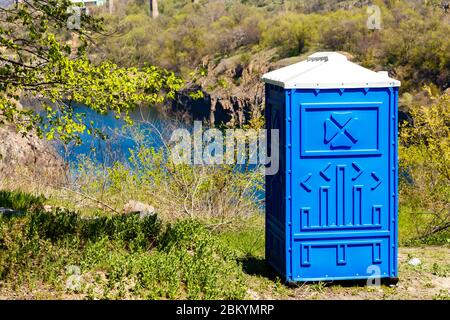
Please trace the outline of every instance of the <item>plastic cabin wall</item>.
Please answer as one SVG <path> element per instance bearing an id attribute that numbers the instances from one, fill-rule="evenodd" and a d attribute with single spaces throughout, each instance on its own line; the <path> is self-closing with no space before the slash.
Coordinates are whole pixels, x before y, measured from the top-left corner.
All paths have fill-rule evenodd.
<path id="1" fill-rule="evenodd" d="M 397 172 L 397 110 L 398 88 L 332 89 L 286 89 L 266 83 L 266 128 L 280 130 L 280 169 L 277 175 L 266 176 L 266 257 L 269 264 L 289 281 L 301 281 L 363 279 L 376 275 L 388 278 L 397 278 L 397 211 L 398 191 Z"/>

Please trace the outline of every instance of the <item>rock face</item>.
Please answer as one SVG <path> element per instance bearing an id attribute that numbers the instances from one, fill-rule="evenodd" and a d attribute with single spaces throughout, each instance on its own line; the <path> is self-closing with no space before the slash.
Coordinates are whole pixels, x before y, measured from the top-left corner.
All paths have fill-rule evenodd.
<path id="1" fill-rule="evenodd" d="M 35 135 L 30 133 L 26 137 L 16 132 L 13 126 L 0 126 L 0 182 L 6 178 L 13 178 L 19 175 L 34 179 L 49 179 L 50 182 L 56 183 L 61 181 L 64 174 L 64 163 L 62 159 L 57 153 L 55 149 L 47 142 L 39 138 Z"/>
<path id="2" fill-rule="evenodd" d="M 250 119 L 262 115 L 264 110 L 264 84 L 261 79 L 262 75 L 267 72 L 276 69 L 304 60 L 309 54 L 279 60 L 276 49 L 271 50 L 263 51 L 256 54 L 244 53 L 217 61 L 208 57 L 203 59 L 203 66 L 207 71 L 207 76 L 197 84 L 193 85 L 179 94 L 172 104 L 172 110 L 187 114 L 195 120 L 206 120 L 212 125 L 226 124 L 233 126 L 240 126 Z M 203 91 L 204 98 L 195 100 L 189 97 L 189 93 L 199 91 Z"/>
<path id="3" fill-rule="evenodd" d="M 225 124 L 238 126 L 244 124 L 249 118 L 261 115 L 264 96 L 264 85 L 261 81 L 261 75 L 270 70 L 270 62 L 275 51 L 265 51 L 252 56 L 244 53 L 231 57 L 223 59 L 218 62 L 209 57 L 203 58 L 203 66 L 207 71 L 207 76 L 202 79 L 200 83 L 192 86 L 181 93 L 174 102 L 172 106 L 173 110 L 187 113 L 195 120 L 206 120 L 211 124 Z M 204 98 L 196 100 L 189 97 L 189 93 L 199 90 L 203 92 Z"/>
<path id="4" fill-rule="evenodd" d="M 140 218 L 144 218 L 151 215 L 155 214 L 155 208 L 152 206 L 138 201 L 132 200 L 130 200 L 124 207 L 122 212 L 126 215 L 137 213 L 139 214 Z"/>

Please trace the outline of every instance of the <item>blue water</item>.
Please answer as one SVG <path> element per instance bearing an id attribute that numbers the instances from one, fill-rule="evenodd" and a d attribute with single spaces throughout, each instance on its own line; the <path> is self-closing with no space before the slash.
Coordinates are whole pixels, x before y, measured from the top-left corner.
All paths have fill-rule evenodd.
<path id="1" fill-rule="evenodd" d="M 175 122 L 162 116 L 157 110 L 148 108 L 143 108 L 135 110 L 131 115 L 133 121 L 133 125 L 128 125 L 124 120 L 118 119 L 112 114 L 102 115 L 83 105 L 77 105 L 74 107 L 75 113 L 82 113 L 86 115 L 84 123 L 89 127 L 93 129 L 98 129 L 108 137 L 104 140 L 98 136 L 90 134 L 86 132 L 80 135 L 82 143 L 79 146 L 72 143 L 67 146 L 61 144 L 57 144 L 57 150 L 66 161 L 73 165 L 87 158 L 106 166 L 111 166 L 117 161 L 127 163 L 131 154 L 131 150 L 138 150 L 140 146 L 153 147 L 157 149 L 163 145 L 163 140 L 169 139 L 171 131 L 175 126 Z M 90 124 L 92 120 L 93 125 Z"/>
<path id="2" fill-rule="evenodd" d="M 185 128 L 192 132 L 193 128 L 193 124 L 187 124 L 164 116 L 155 109 L 147 108 L 137 109 L 129 115 L 134 122 L 130 125 L 123 120 L 115 118 L 114 114 L 102 115 L 83 105 L 74 105 L 74 112 L 80 114 L 85 114 L 85 124 L 92 129 L 98 129 L 108 137 L 104 139 L 86 132 L 80 135 L 82 143 L 79 146 L 72 143 L 67 147 L 61 144 L 57 144 L 57 150 L 65 160 L 71 164 L 75 164 L 88 158 L 105 166 L 111 166 L 118 161 L 124 163 L 128 162 L 132 151 L 138 151 L 141 146 L 148 148 L 152 147 L 158 149 L 168 142 L 174 129 Z M 254 169 L 256 165 L 251 164 L 249 165 L 236 165 L 239 170 Z M 92 121 L 93 126 L 89 125 Z M 206 130 L 207 126 L 202 129 Z"/>

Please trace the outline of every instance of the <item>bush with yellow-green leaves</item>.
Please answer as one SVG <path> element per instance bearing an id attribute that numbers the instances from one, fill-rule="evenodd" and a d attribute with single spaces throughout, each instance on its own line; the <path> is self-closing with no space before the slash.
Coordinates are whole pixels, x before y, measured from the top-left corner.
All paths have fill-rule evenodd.
<path id="1" fill-rule="evenodd" d="M 430 105 L 420 105 L 412 106 L 410 110 L 412 121 L 403 123 L 400 128 L 400 145 L 399 149 L 400 171 L 400 200 L 403 207 L 410 216 L 410 220 L 415 229 L 416 237 L 425 238 L 446 232 L 450 229 L 450 95 L 446 93 L 439 95 L 432 95 L 430 88 L 425 88 L 433 101 Z"/>

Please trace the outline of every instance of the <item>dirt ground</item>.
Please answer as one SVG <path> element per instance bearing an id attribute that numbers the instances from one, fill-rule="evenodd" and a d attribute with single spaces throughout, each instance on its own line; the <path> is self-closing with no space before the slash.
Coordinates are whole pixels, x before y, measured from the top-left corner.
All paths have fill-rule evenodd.
<path id="1" fill-rule="evenodd" d="M 324 283 L 302 284 L 292 287 L 285 286 L 281 282 L 273 281 L 268 282 L 260 277 L 253 276 L 253 283 L 248 292 L 251 299 L 325 299 L 329 300 L 350 299 L 368 299 L 372 300 L 385 299 L 450 299 L 450 247 L 403 247 L 399 248 L 399 281 L 396 285 L 366 286 L 363 284 L 342 284 Z M 413 258 L 420 259 L 420 264 L 414 266 L 410 262 Z"/>

